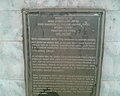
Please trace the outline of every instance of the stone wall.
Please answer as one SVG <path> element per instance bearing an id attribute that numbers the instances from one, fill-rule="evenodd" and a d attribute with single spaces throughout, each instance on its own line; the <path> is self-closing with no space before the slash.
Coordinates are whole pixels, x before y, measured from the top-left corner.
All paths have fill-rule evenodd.
<path id="1" fill-rule="evenodd" d="M 120 45 L 120 0 L 0 0 L 0 96 L 25 96 L 24 74 L 24 61 L 23 56 L 22 35 L 22 18 L 21 9 L 24 8 L 72 8 L 98 8 L 102 8 L 106 9 L 107 13 L 106 15 L 105 34 L 105 40 L 104 55 L 103 64 L 102 81 L 101 92 L 101 96 L 120 96 Z"/>

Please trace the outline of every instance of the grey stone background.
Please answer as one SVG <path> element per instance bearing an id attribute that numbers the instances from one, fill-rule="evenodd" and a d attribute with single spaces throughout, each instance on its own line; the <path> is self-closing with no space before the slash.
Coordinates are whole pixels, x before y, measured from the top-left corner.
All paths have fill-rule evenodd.
<path id="1" fill-rule="evenodd" d="M 102 79 L 101 92 L 101 96 L 120 96 L 120 0 L 0 0 L 0 96 L 25 96 L 24 74 L 24 62 L 23 58 L 22 37 L 22 18 L 21 9 L 30 7 L 31 8 L 75 8 L 73 7 L 82 8 L 102 8 L 106 9 L 107 13 L 106 15 L 105 34 L 105 42 L 104 53 L 103 66 Z"/>

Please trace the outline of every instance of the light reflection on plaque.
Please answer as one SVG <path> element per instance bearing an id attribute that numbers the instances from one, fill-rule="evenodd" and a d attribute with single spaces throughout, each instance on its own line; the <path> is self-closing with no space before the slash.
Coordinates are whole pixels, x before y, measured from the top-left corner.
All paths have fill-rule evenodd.
<path id="1" fill-rule="evenodd" d="M 25 67 L 26 89 L 27 96 L 99 96 L 101 71 L 103 47 L 103 35 L 104 23 L 104 19 L 105 11 L 103 10 L 91 10 L 69 9 L 47 9 L 33 10 L 25 9 L 24 11 L 23 9 L 24 38 L 24 47 Z"/>

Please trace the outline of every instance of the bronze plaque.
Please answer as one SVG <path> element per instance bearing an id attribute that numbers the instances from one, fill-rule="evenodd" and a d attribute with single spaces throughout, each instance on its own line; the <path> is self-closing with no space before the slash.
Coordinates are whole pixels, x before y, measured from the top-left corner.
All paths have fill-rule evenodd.
<path id="1" fill-rule="evenodd" d="M 23 9 L 23 17 L 24 31 L 23 35 L 24 39 L 24 47 L 25 67 L 25 71 L 26 91 L 27 95 L 25 96 L 99 96 L 100 88 L 101 75 L 103 51 L 104 24 L 104 20 L 105 12 L 104 10 L 100 10 L 92 9 L 93 10 L 79 9 Z"/>

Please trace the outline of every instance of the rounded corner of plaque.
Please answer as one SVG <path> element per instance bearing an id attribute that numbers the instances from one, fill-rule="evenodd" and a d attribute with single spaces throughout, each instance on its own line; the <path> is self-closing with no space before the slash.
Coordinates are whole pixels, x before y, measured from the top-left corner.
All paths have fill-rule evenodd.
<path id="1" fill-rule="evenodd" d="M 21 10 L 23 14 L 28 14 L 28 9 L 24 8 Z"/>

